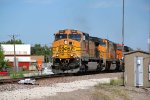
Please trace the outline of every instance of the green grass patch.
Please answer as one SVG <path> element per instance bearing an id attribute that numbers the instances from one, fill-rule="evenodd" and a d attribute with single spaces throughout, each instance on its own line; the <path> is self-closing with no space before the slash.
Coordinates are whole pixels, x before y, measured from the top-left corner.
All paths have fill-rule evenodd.
<path id="1" fill-rule="evenodd" d="M 17 71 L 19 72 L 13 71 L 11 71 L 9 72 L 10 78 L 23 78 L 25 76 L 23 74 L 25 73 L 22 71 Z"/>
<path id="2" fill-rule="evenodd" d="M 121 78 L 119 79 L 114 79 L 110 80 L 110 85 L 114 85 L 114 86 L 118 85 L 122 85 L 123 83 L 123 79 Z"/>
<path id="3" fill-rule="evenodd" d="M 20 71 L 24 74 L 30 73 L 30 71 Z"/>

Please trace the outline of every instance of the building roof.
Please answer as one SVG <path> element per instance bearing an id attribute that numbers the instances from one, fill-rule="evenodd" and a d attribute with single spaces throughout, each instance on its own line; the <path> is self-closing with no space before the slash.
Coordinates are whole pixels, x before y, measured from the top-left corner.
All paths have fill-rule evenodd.
<path id="1" fill-rule="evenodd" d="M 150 55 L 150 53 L 145 51 L 140 50 L 136 50 L 134 51 L 128 52 L 123 55 L 127 55 L 139 52 L 142 53 Z"/>

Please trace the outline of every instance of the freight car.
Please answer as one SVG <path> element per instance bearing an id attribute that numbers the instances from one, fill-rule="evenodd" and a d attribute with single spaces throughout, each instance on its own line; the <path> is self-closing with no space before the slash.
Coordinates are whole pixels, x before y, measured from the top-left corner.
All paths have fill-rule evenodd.
<path id="1" fill-rule="evenodd" d="M 118 45 L 106 39 L 96 38 L 98 37 L 93 37 L 89 36 L 89 34 L 76 30 L 67 29 L 65 30 L 61 30 L 58 32 L 54 34 L 55 38 L 54 42 L 52 44 L 52 51 L 53 53 L 52 58 L 53 62 L 52 66 L 52 70 L 55 74 L 60 73 L 74 73 L 91 71 L 95 71 L 110 70 L 112 66 L 112 65 L 116 65 L 115 70 L 121 70 L 122 60 L 122 52 Z"/>

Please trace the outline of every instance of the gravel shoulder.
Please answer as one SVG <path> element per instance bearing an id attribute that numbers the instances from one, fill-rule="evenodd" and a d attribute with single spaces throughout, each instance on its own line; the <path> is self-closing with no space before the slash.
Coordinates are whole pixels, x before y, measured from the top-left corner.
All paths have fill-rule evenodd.
<path id="1" fill-rule="evenodd" d="M 146 90 L 141 88 L 128 87 L 116 86 L 111 87 L 109 86 L 110 87 L 101 86 L 104 88 L 98 88 L 92 87 L 88 89 L 81 89 L 70 92 L 61 92 L 54 96 L 49 96 L 38 99 L 36 100 L 149 100 L 150 96 L 150 89 Z"/>
<path id="2" fill-rule="evenodd" d="M 17 100 L 32 99 L 36 100 L 36 99 L 45 97 L 50 96 L 54 96 L 58 94 L 56 93 L 63 92 L 70 92 L 81 89 L 87 89 L 94 86 L 95 85 L 99 83 L 109 83 L 112 78 L 103 78 L 99 79 L 95 79 L 81 80 L 65 83 L 57 83 L 50 86 L 46 86 L 36 87 L 29 89 L 20 89 L 12 91 L 6 91 L 0 92 L 0 97 L 1 99 L 5 99 L 12 100 L 10 99 Z"/>
<path id="3" fill-rule="evenodd" d="M 130 87 L 115 86 L 105 85 L 98 85 L 97 87 L 97 84 L 102 83 L 109 83 L 111 79 L 115 79 L 119 77 L 121 77 L 122 73 L 103 73 L 101 74 L 86 75 L 80 76 L 76 76 L 62 77 L 46 79 L 41 80 L 37 80 L 37 83 L 40 85 L 28 85 L 10 84 L 0 85 L 0 99 L 3 100 L 72 100 L 70 99 L 75 100 L 149 100 L 150 96 L 150 89 L 146 89 Z"/>
<path id="4" fill-rule="evenodd" d="M 12 91 L 22 89 L 31 89 L 37 87 L 52 86 L 57 83 L 65 83 L 81 80 L 96 79 L 106 78 L 121 77 L 122 73 L 102 73 L 98 74 L 87 75 L 77 76 L 70 76 L 62 77 L 50 78 L 46 78 L 41 80 L 37 80 L 36 83 L 40 85 L 29 85 L 13 84 L 8 84 L 0 85 L 0 92 L 7 91 Z"/>

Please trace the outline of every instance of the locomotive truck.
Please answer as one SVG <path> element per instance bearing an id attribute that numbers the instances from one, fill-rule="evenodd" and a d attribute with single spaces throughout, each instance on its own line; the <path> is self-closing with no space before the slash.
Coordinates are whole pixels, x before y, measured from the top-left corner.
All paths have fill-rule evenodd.
<path id="1" fill-rule="evenodd" d="M 115 65 L 115 69 L 113 70 L 121 70 L 123 69 L 122 58 L 123 53 L 122 52 L 122 46 L 115 44 L 117 43 L 112 42 L 107 39 L 97 38 L 99 37 L 93 37 L 88 34 L 77 30 L 70 29 L 67 29 L 63 30 L 58 30 L 60 31 L 54 34 L 55 39 L 52 44 L 52 53 L 53 51 L 52 59 L 53 61 L 52 66 L 52 70 L 55 74 L 62 73 L 74 73 L 92 71 L 97 71 L 110 70 L 113 65 Z"/>

